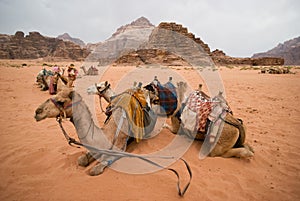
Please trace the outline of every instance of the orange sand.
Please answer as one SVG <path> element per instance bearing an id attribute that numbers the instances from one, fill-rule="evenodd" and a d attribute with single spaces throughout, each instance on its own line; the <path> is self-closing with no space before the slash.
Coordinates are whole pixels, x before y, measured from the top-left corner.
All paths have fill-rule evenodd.
<path id="1" fill-rule="evenodd" d="M 259 200 L 300 200 L 300 139 L 299 135 L 300 125 L 300 74 L 276 75 L 258 74 L 257 70 L 245 70 L 221 68 L 220 72 L 226 89 L 227 99 L 235 115 L 242 118 L 247 128 L 247 142 L 252 145 L 255 150 L 255 158 L 244 160 L 233 158 L 228 159 L 220 158 L 207 158 L 203 160 L 198 159 L 199 150 L 201 146 L 201 142 L 194 142 L 184 157 L 189 163 L 193 172 L 193 179 L 191 185 L 183 199 L 177 195 L 176 182 L 176 177 L 168 171 L 164 170 L 155 173 L 143 175 L 133 175 L 117 172 L 108 168 L 101 176 L 91 177 L 87 173 L 90 168 L 77 167 L 77 159 L 84 150 L 68 146 L 55 120 L 49 119 L 37 123 L 33 117 L 35 109 L 50 96 L 47 92 L 42 92 L 35 84 L 35 78 L 41 67 L 32 61 L 29 67 L 19 68 L 13 67 L 9 61 L 2 61 L 0 68 L 0 115 L 0 140 L 2 150 L 0 154 L 0 200 L 146 200 Z M 173 135 L 164 128 L 159 136 L 136 145 L 136 149 L 150 150 L 153 145 L 157 146 L 165 144 L 163 139 L 167 140 Z M 128 68 L 113 67 L 108 70 L 104 77 L 114 85 Z M 197 86 L 199 80 L 194 79 L 194 74 L 191 70 L 184 69 L 177 71 L 192 82 L 193 87 Z M 67 130 L 75 136 L 73 127 L 67 123 Z M 183 166 L 175 164 L 176 168 L 183 173 Z"/>

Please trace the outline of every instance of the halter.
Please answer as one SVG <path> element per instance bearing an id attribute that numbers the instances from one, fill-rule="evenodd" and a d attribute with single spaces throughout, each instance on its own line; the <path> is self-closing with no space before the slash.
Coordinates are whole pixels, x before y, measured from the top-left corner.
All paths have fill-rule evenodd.
<path id="1" fill-rule="evenodd" d="M 104 89 L 100 90 L 96 83 L 95 82 L 95 86 L 96 88 L 98 93 L 96 93 L 100 96 L 99 97 L 100 106 L 102 113 L 106 111 L 103 110 L 101 98 L 105 96 L 102 95 L 109 89 L 110 85 L 111 84 L 106 85 Z"/>
<path id="2" fill-rule="evenodd" d="M 64 105 L 58 104 L 60 103 L 53 98 L 50 98 L 51 102 L 58 108 L 60 112 L 59 117 L 61 118 L 63 118 L 61 117 L 66 118 L 66 109 L 67 109 L 79 103 L 80 101 L 81 103 L 81 99 L 78 101 L 74 103 L 72 102 L 66 105 Z"/>
<path id="3" fill-rule="evenodd" d="M 100 90 L 96 83 L 95 82 L 95 86 L 98 92 L 98 95 L 101 97 L 103 97 L 104 92 L 110 87 L 110 84 L 106 85 L 104 89 Z"/>

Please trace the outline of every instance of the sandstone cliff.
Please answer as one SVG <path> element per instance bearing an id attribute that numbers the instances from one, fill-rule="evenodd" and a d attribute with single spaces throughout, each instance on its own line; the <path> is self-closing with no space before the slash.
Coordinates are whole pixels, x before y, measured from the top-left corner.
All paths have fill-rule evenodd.
<path id="1" fill-rule="evenodd" d="M 129 65 L 152 64 L 158 64 L 168 66 L 185 66 L 189 65 L 200 66 L 211 66 L 212 64 L 210 57 L 210 50 L 207 44 L 204 43 L 200 38 L 196 38 L 194 34 L 188 32 L 187 28 L 175 23 L 170 23 L 162 22 L 156 27 L 152 31 L 147 41 L 139 46 L 138 50 L 129 52 L 128 54 L 124 54 L 114 63 L 117 65 L 123 62 Z"/>
<path id="2" fill-rule="evenodd" d="M 274 48 L 266 52 L 262 53 L 258 53 L 253 55 L 252 58 L 271 57 L 280 57 L 284 58 L 284 64 L 287 65 L 300 65 L 300 37 L 298 37 L 287 41 L 282 44 L 281 43 L 279 44 Z"/>
<path id="3" fill-rule="evenodd" d="M 103 42 L 96 45 L 96 47 L 91 45 L 93 49 L 92 53 L 87 57 L 87 61 L 95 61 L 99 62 L 99 65 L 107 65 L 112 63 L 116 60 L 121 56 L 128 53 L 138 49 L 140 45 L 148 41 L 149 36 L 154 28 L 154 26 L 144 16 L 130 23 L 117 29 L 117 31 L 108 39 Z"/>
<path id="4" fill-rule="evenodd" d="M 237 58 L 231 57 L 226 55 L 223 51 L 216 49 L 211 54 L 213 60 L 216 64 L 223 65 L 243 65 L 262 66 L 282 65 L 284 64 L 284 60 L 283 58 L 275 57 L 271 57 L 251 58 Z"/>
<path id="5" fill-rule="evenodd" d="M 283 65 L 284 59 L 276 57 L 252 58 L 238 58 L 227 56 L 222 50 L 216 50 L 211 53 L 209 46 L 199 38 L 192 33 L 188 32 L 187 28 L 173 22 L 171 23 L 163 22 L 156 26 L 152 31 L 147 42 L 141 44 L 136 51 L 134 47 L 130 52 L 130 48 L 120 53 L 120 58 L 115 60 L 115 65 L 122 65 L 122 63 L 129 65 L 152 64 L 156 63 L 161 65 L 174 66 L 186 65 L 201 66 L 208 66 L 212 67 L 214 64 L 221 65 L 231 64 L 234 65 L 252 65 L 256 66 L 259 65 L 263 66 L 274 65 Z M 118 31 L 123 30 L 125 29 L 123 28 Z"/>
<path id="6" fill-rule="evenodd" d="M 29 36 L 20 31 L 16 31 L 15 35 L 8 35 L 0 34 L 0 59 L 33 59 L 49 57 L 53 57 L 62 59 L 83 60 L 89 53 L 89 51 L 80 47 L 80 46 L 68 41 L 64 41 L 60 39 L 52 38 L 43 36 L 38 32 L 29 32 Z"/>

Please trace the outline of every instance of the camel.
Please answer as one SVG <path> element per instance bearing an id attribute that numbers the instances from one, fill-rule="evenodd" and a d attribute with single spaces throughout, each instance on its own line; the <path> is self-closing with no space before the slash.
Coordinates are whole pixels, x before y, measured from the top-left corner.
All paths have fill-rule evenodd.
<path id="1" fill-rule="evenodd" d="M 84 71 L 84 75 L 98 75 L 98 69 L 95 67 L 91 66 L 88 70 L 88 72 L 85 67 L 86 66 L 81 66 L 83 67 L 79 67 Z"/>
<path id="2" fill-rule="evenodd" d="M 208 146 L 204 150 L 209 153 L 209 156 L 214 157 L 218 156 L 226 158 L 233 157 L 244 158 L 253 157 L 254 153 L 253 149 L 248 145 L 245 142 L 246 135 L 245 130 L 243 123 L 234 117 L 231 113 L 227 112 L 224 118 L 224 124 L 222 132 L 217 135 L 219 136 L 210 136 Z M 196 140 L 203 140 L 205 137 L 204 133 L 197 133 L 197 131 L 188 130 L 183 127 L 182 123 L 182 119 L 190 119 L 191 121 L 192 116 L 181 116 L 183 115 L 187 115 L 187 113 L 183 114 L 179 114 L 183 111 L 182 103 L 180 105 L 181 109 L 177 109 L 171 117 L 171 125 L 165 124 L 165 128 L 169 129 L 172 133 L 177 134 L 185 135 L 191 137 Z M 221 93 L 213 99 L 219 103 L 219 107 L 224 107 L 225 105 L 228 109 L 228 105 Z M 178 94 L 182 94 L 179 97 L 180 100 L 177 102 L 181 103 L 182 98 L 185 91 L 184 87 L 181 86 L 180 89 L 178 86 Z M 202 90 L 202 86 L 200 83 L 198 91 L 203 97 L 208 98 L 209 96 L 205 94 Z M 193 117 L 192 121 L 196 126 L 196 119 L 197 118 Z M 156 96 L 160 96 L 157 93 Z"/>
<path id="3" fill-rule="evenodd" d="M 44 83 L 43 84 L 43 80 L 44 76 L 52 76 L 55 74 L 50 70 L 46 70 L 45 68 L 41 70 L 38 74 L 36 78 L 36 82 L 40 88 L 42 88 L 43 91 L 45 87 L 46 87 Z"/>
<path id="4" fill-rule="evenodd" d="M 57 93 L 59 91 L 60 91 L 67 86 L 68 80 L 65 76 L 63 76 L 60 74 L 55 74 L 55 75 L 47 73 L 44 75 L 39 73 L 36 81 L 41 88 L 42 91 L 45 91 L 49 89 L 51 81 L 54 85 L 56 82 L 56 89 L 54 90 L 55 92 L 51 92 L 51 94 Z"/>
<path id="5" fill-rule="evenodd" d="M 131 118 L 127 113 L 130 106 L 127 101 L 120 101 L 123 100 L 133 100 L 133 102 L 129 102 L 136 108 L 145 103 L 138 102 L 137 98 L 133 98 L 132 94 L 128 92 L 121 93 L 111 101 L 111 108 L 110 112 L 113 114 L 118 112 L 119 121 L 114 122 L 113 118 L 105 123 L 107 124 L 102 128 L 97 127 L 91 117 L 91 113 L 79 94 L 68 88 L 66 88 L 53 97 L 47 100 L 38 107 L 35 112 L 35 118 L 37 122 L 47 118 L 56 118 L 62 116 L 69 118 L 74 125 L 78 136 L 81 142 L 97 148 L 124 151 L 126 150 L 128 140 L 130 136 L 119 127 L 121 121 L 124 122 L 121 126 L 126 126 L 127 130 L 130 126 L 130 130 L 135 138 L 143 138 L 139 134 L 144 132 L 142 127 L 132 125 L 128 126 L 130 120 L 134 120 L 139 121 L 140 119 L 138 115 L 139 110 L 135 115 L 138 117 L 135 119 Z M 116 156 L 100 155 L 96 153 L 88 152 L 78 158 L 78 165 L 86 167 L 96 159 L 100 162 L 90 169 L 89 174 L 92 176 L 101 174 L 107 166 L 108 166 L 119 158 Z M 137 135 L 133 132 L 137 130 Z M 124 118 L 128 120 L 124 121 Z M 127 122 L 127 125 L 124 124 Z"/>

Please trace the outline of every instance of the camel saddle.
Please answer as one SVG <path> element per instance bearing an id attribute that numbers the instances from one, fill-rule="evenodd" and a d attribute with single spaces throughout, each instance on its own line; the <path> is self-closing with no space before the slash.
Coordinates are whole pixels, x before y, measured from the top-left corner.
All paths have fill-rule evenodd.
<path id="1" fill-rule="evenodd" d="M 137 142 L 144 138 L 153 131 L 157 118 L 156 114 L 152 110 L 148 105 L 146 100 L 144 94 L 141 89 L 132 90 L 134 89 L 129 89 L 122 93 L 112 97 L 110 105 L 106 109 L 107 120 L 105 122 L 110 118 L 112 112 L 115 108 L 120 107 L 126 112 L 126 117 L 128 121 L 129 127 L 129 134 L 136 139 L 136 143 Z"/>
<path id="2" fill-rule="evenodd" d="M 158 92 L 159 100 L 161 108 L 160 115 L 165 115 L 169 116 L 173 114 L 177 108 L 177 95 L 176 88 L 170 81 L 163 85 L 161 85 L 158 81 L 157 85 L 154 85 L 156 88 Z"/>

